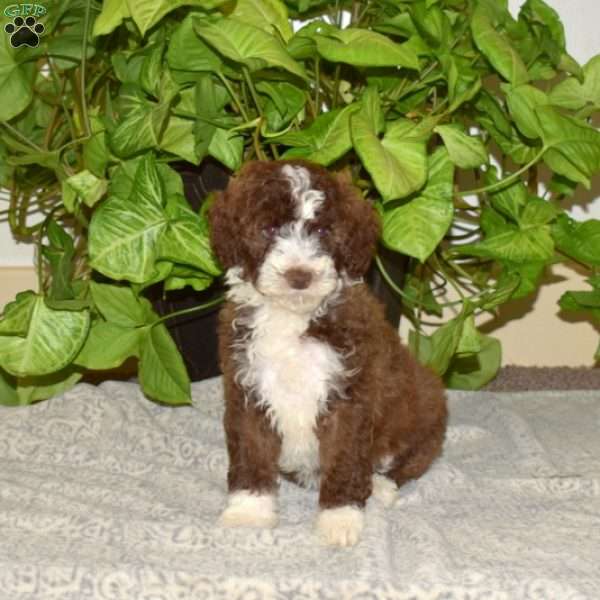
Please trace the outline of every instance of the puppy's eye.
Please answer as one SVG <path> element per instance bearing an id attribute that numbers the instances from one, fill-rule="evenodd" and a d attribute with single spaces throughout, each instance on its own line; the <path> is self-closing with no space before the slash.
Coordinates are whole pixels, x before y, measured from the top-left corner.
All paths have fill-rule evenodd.
<path id="1" fill-rule="evenodd" d="M 331 232 L 329 227 L 319 226 L 321 227 L 318 227 L 314 230 L 316 234 L 320 237 L 324 237 L 328 236 Z"/>
<path id="2" fill-rule="evenodd" d="M 275 225 L 271 225 L 269 226 L 265 226 L 262 230 L 262 235 L 267 239 L 272 239 L 277 233 L 278 229 Z"/>

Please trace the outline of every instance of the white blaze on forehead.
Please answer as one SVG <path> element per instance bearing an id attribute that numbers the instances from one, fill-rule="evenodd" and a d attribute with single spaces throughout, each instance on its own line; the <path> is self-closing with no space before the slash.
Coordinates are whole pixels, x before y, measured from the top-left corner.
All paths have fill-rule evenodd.
<path id="1" fill-rule="evenodd" d="M 292 196 L 296 204 L 296 213 L 298 219 L 307 220 L 314 218 L 325 197 L 324 192 L 310 187 L 311 183 L 309 171 L 303 167 L 286 164 L 282 168 L 282 172 L 289 181 L 290 180 Z"/>

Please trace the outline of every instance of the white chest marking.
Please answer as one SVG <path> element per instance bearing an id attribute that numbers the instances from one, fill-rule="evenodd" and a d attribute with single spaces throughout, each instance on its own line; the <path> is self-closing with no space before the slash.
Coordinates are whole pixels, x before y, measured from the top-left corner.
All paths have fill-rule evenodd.
<path id="1" fill-rule="evenodd" d="M 341 358 L 331 346 L 313 338 L 303 336 L 308 325 L 308 316 L 295 314 L 270 303 L 257 308 L 251 320 L 248 324 L 252 332 L 244 347 L 245 352 L 240 356 L 241 367 L 238 373 L 238 379 L 244 388 L 253 390 L 259 404 L 265 408 L 273 426 L 282 438 L 282 449 L 279 464 L 283 472 L 295 472 L 305 484 L 313 483 L 319 464 L 318 442 L 315 432 L 317 417 L 325 411 L 330 391 L 339 385 L 345 373 Z"/>

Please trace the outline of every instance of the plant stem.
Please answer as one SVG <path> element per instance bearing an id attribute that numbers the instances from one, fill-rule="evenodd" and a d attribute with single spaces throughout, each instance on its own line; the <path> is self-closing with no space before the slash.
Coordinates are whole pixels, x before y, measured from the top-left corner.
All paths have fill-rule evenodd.
<path id="1" fill-rule="evenodd" d="M 452 276 L 448 272 L 442 265 L 442 259 L 434 255 L 432 258 L 435 262 L 435 268 L 439 270 L 443 276 L 450 284 L 454 289 L 459 296 L 460 296 L 461 300 L 465 300 L 465 295 L 462 290 L 461 290 L 457 280 Z"/>
<path id="2" fill-rule="evenodd" d="M 540 160 L 549 148 L 548 146 L 543 146 L 539 153 L 528 163 L 519 169 L 519 170 L 505 178 L 493 184 L 471 190 L 457 192 L 460 197 L 471 195 L 475 195 L 481 193 L 494 191 L 502 188 L 513 182 L 515 180 L 521 175 L 526 172 Z"/>
<path id="3" fill-rule="evenodd" d="M 217 76 L 223 84 L 227 90 L 234 103 L 238 109 L 243 118 L 246 122 L 250 120 L 248 115 L 245 110 L 237 95 L 234 91 L 227 79 L 221 72 L 217 71 Z"/>
<path id="4" fill-rule="evenodd" d="M 315 118 L 319 114 L 320 108 L 320 59 L 318 55 L 315 59 L 315 109 L 316 107 L 315 114 Z"/>
<path id="5" fill-rule="evenodd" d="M 36 144 L 30 140 L 15 128 L 6 122 L 1 123 L 11 134 L 39 152 L 43 153 L 45 151 Z"/>
<path id="6" fill-rule="evenodd" d="M 69 111 L 65 103 L 63 90 L 66 83 L 66 79 L 64 79 L 62 84 L 55 70 L 49 55 L 46 53 L 46 59 L 58 99 L 63 109 L 66 120 L 73 139 L 77 138 L 78 136 L 76 131 Z"/>
<path id="7" fill-rule="evenodd" d="M 264 116 L 263 115 L 262 108 L 255 88 L 249 72 L 247 66 L 242 67 L 244 77 L 251 94 L 254 104 L 260 117 Z"/>
<path id="8" fill-rule="evenodd" d="M 260 126 L 256 127 L 253 133 L 253 145 L 256 155 L 259 160 L 266 160 L 267 158 L 261 146 L 259 138 Z"/>
<path id="9" fill-rule="evenodd" d="M 84 20 L 84 28 L 82 42 L 82 55 L 80 73 L 80 87 L 82 115 L 83 124 L 85 128 L 85 132 L 89 137 L 91 134 L 91 127 L 89 119 L 86 97 L 86 70 L 87 48 L 89 29 L 90 6 L 91 0 L 87 0 L 86 4 Z"/>
<path id="10" fill-rule="evenodd" d="M 336 108 L 338 99 L 339 86 L 340 80 L 341 67 L 340 63 L 337 63 L 335 68 L 334 81 L 333 90 L 332 109 Z"/>
<path id="11" fill-rule="evenodd" d="M 206 303 L 192 307 L 173 312 L 163 316 L 154 321 L 150 326 L 153 327 L 169 319 L 184 315 L 189 314 L 214 307 L 223 302 L 225 296 L 220 296 Z"/>
<path id="12" fill-rule="evenodd" d="M 378 253 L 375 257 L 375 262 L 383 277 L 388 284 L 392 289 L 395 292 L 403 298 L 404 298 L 412 302 L 412 298 L 403 291 L 393 280 L 385 268 Z"/>

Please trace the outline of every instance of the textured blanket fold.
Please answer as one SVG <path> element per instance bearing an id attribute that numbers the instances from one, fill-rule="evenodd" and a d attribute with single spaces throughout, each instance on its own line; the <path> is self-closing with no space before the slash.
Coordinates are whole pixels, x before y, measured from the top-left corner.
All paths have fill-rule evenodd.
<path id="1" fill-rule="evenodd" d="M 350 550 L 321 547 L 313 529 L 317 494 L 283 482 L 280 493 L 280 526 L 271 531 L 223 530 L 215 524 L 225 501 L 227 460 L 221 423 L 222 407 L 220 378 L 193 385 L 193 407 L 169 408 L 148 402 L 134 383 L 107 382 L 98 387 L 81 384 L 63 396 L 27 408 L 0 408 L 0 600 L 69 600 L 322 599 L 480 599 L 598 600 L 600 596 L 600 392 L 450 393 L 450 422 L 444 455 L 424 477 L 403 487 L 389 510 L 373 499 L 368 503 L 366 529 L 360 544 Z"/>

